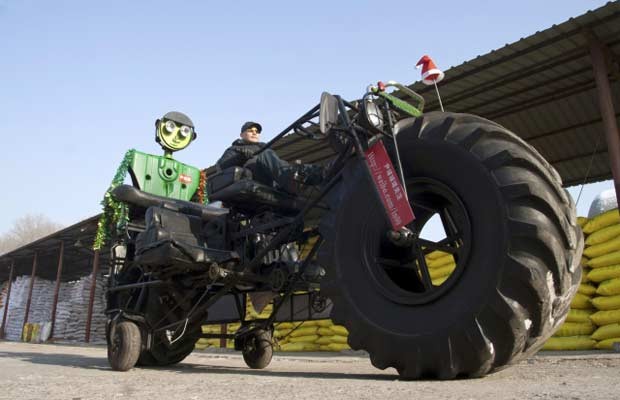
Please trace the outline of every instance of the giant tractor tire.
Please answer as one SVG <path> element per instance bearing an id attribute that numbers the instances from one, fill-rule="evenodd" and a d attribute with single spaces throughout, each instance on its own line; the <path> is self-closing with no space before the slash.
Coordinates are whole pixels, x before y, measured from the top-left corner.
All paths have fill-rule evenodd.
<path id="1" fill-rule="evenodd" d="M 185 326 L 179 325 L 172 333 L 174 337 L 169 338 L 164 331 L 151 332 L 151 344 L 149 349 L 143 349 L 137 363 L 138 366 L 153 367 L 169 366 L 183 361 L 193 350 L 202 333 L 201 326 L 196 323 L 191 323 Z M 182 321 L 188 311 L 189 303 L 184 303 L 183 307 L 173 307 L 177 304 L 172 301 L 172 304 L 163 300 L 167 295 L 158 288 L 150 288 L 148 291 L 144 313 L 152 323 L 163 320 L 163 324 Z M 181 298 L 180 295 L 170 295 L 174 298 Z"/>
<path id="2" fill-rule="evenodd" d="M 368 351 L 373 365 L 381 369 L 394 367 L 404 379 L 431 378 L 479 377 L 494 372 L 535 352 L 564 320 L 582 275 L 579 265 L 584 239 L 575 222 L 575 207 L 570 197 L 562 187 L 559 175 L 532 147 L 498 124 L 473 115 L 444 113 L 430 113 L 404 124 L 398 136 L 398 144 L 410 203 L 417 218 L 412 224 L 419 232 L 435 214 L 442 222 L 446 237 L 440 242 L 416 240 L 413 246 L 399 247 L 389 240 L 386 234 L 390 229 L 382 207 L 361 161 L 352 162 L 343 172 L 343 178 L 328 199 L 331 210 L 321 219 L 320 230 L 325 240 L 319 252 L 319 261 L 328 271 L 320 290 L 333 301 L 332 319 L 349 330 L 349 346 Z M 445 282 L 436 284 L 430 280 L 424 254 L 434 247 L 452 252 L 457 266 Z"/>
<path id="3" fill-rule="evenodd" d="M 147 367 L 157 367 L 174 365 L 184 360 L 194 349 L 196 343 L 200 337 L 200 333 L 199 327 L 193 329 L 193 331 L 188 333 L 177 342 L 171 345 L 165 342 L 165 336 L 162 334 L 155 336 L 151 349 L 142 351 L 136 365 Z"/>

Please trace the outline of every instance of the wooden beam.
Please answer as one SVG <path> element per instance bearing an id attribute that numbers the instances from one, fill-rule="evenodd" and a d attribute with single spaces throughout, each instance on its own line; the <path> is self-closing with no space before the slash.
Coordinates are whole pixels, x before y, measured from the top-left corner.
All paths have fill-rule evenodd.
<path id="1" fill-rule="evenodd" d="M 0 327 L 0 337 L 2 340 L 5 336 L 5 326 L 8 313 L 10 297 L 11 293 L 12 282 L 14 275 L 14 266 L 15 262 L 12 260 L 10 271 L 8 283 L 7 295 L 4 301 L 4 310 L 3 314 L 2 323 Z"/>
<path id="2" fill-rule="evenodd" d="M 225 337 L 221 337 L 220 340 L 220 348 L 226 348 L 227 343 L 227 339 Z M 220 327 L 220 333 L 223 335 L 227 334 L 227 324 L 221 324 Z"/>
<path id="3" fill-rule="evenodd" d="M 609 72 L 605 55 L 606 50 L 605 47 L 592 32 L 587 32 L 586 36 L 588 40 L 592 65 L 596 84 L 599 106 L 603 122 L 604 129 L 607 142 L 610 164 L 610 168 L 612 172 L 618 205 L 620 205 L 620 134 L 616 120 L 615 112 L 611 92 L 611 86 L 608 78 Z"/>
<path id="4" fill-rule="evenodd" d="M 53 338 L 56 319 L 56 315 L 60 286 L 60 282 L 63 267 L 64 251 L 64 242 L 61 240 L 60 245 L 59 256 L 58 263 L 54 295 L 52 306 L 51 319 L 51 328 L 50 335 L 49 339 Z"/>
<path id="5" fill-rule="evenodd" d="M 96 286 L 96 279 L 98 271 L 99 265 L 99 250 L 95 250 L 93 258 L 93 266 L 91 278 L 91 283 L 89 303 L 87 314 L 86 326 L 85 335 L 85 342 L 88 343 L 90 342 L 91 325 L 95 294 Z"/>
<path id="6" fill-rule="evenodd" d="M 25 325 L 28 321 L 31 303 L 32 295 L 34 284 L 36 277 L 36 272 L 38 256 L 37 252 L 34 253 L 32 268 L 31 278 L 30 282 L 28 295 L 26 307 L 25 314 L 22 326 L 22 335 L 23 333 L 23 329 Z"/>

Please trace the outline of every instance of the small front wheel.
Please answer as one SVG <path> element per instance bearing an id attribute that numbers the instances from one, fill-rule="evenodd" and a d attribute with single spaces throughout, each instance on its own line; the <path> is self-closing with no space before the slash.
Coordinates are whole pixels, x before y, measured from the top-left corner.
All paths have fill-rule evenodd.
<path id="1" fill-rule="evenodd" d="M 262 369 L 268 366 L 272 358 L 273 352 L 273 346 L 272 335 L 270 331 L 261 329 L 256 331 L 244 339 L 242 350 L 244 360 L 247 366 L 253 369 Z"/>
<path id="2" fill-rule="evenodd" d="M 139 328 L 134 322 L 128 321 L 122 321 L 116 325 L 111 335 L 108 345 L 108 360 L 112 369 L 118 371 L 126 371 L 134 367 L 140 355 L 141 347 L 141 333 Z"/>

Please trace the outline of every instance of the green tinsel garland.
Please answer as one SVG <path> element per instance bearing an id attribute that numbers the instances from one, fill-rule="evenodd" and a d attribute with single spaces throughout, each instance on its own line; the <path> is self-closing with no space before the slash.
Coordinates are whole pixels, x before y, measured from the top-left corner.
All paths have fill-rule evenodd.
<path id="1" fill-rule="evenodd" d="M 101 249 L 110 238 L 112 234 L 112 229 L 117 230 L 125 226 L 128 221 L 128 210 L 127 205 L 114 199 L 111 194 L 114 189 L 123 183 L 128 172 L 129 165 L 133 162 L 135 149 L 129 149 L 126 153 L 108 189 L 105 193 L 104 198 L 101 203 L 103 208 L 103 212 L 98 222 L 98 227 L 92 249 L 97 250 Z"/>

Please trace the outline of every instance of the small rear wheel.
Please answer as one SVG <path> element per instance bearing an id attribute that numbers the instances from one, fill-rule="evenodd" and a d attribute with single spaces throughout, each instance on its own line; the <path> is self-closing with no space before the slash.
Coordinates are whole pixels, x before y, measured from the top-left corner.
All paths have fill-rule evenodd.
<path id="1" fill-rule="evenodd" d="M 273 353 L 272 335 L 270 331 L 261 329 L 255 332 L 244 339 L 242 350 L 242 354 L 247 366 L 253 369 L 262 369 L 268 366 L 271 361 Z"/>
<path id="2" fill-rule="evenodd" d="M 134 367 L 140 355 L 141 345 L 141 333 L 139 328 L 133 321 L 122 321 L 116 325 L 112 332 L 108 346 L 108 360 L 112 369 L 118 371 L 126 371 Z"/>

